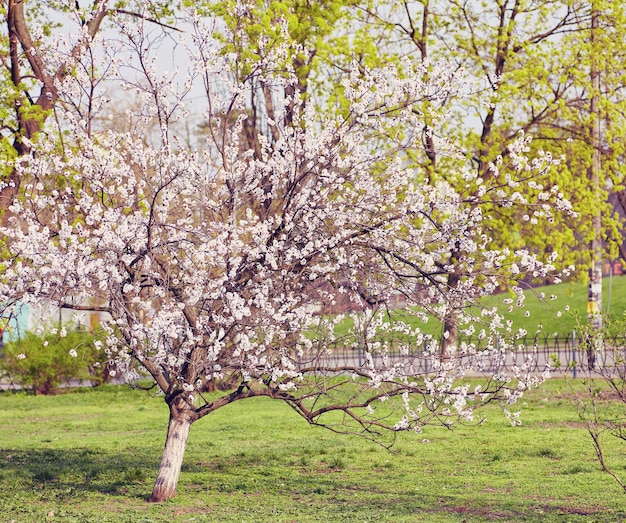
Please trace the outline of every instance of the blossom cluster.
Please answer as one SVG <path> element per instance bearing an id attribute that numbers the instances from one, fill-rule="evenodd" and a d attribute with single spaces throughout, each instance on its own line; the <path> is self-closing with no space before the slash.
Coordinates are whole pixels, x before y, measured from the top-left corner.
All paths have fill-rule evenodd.
<path id="1" fill-rule="evenodd" d="M 24 190 L 10 208 L 11 218 L 1 232 L 7 238 L 0 285 L 0 301 L 6 309 L 44 300 L 66 308 L 99 310 L 106 313 L 106 351 L 119 370 L 134 376 L 137 362 L 167 394 L 178 391 L 192 400 L 218 380 L 263 386 L 298 403 L 298 391 L 313 398 L 311 375 L 355 373 L 355 382 L 381 400 L 401 397 L 402 413 L 393 428 L 420 430 L 432 417 L 472 419 L 471 402 L 479 402 L 492 392 L 471 390 L 457 381 L 470 371 L 482 372 L 481 360 L 499 358 L 506 345 L 494 343 L 504 318 L 494 310 L 466 317 L 466 305 L 528 276 L 547 276 L 554 268 L 531 252 L 492 248 L 482 209 L 483 201 L 508 206 L 538 204 L 533 221 L 571 210 L 557 188 L 539 186 L 537 181 L 554 160 L 545 154 L 536 161 L 526 158 L 527 138 L 522 136 L 511 148 L 512 168 L 494 164 L 492 185 L 464 173 L 466 187 L 432 181 L 408 158 L 419 145 L 420 113 L 413 107 L 457 87 L 445 68 L 429 70 L 430 83 L 419 69 L 388 67 L 380 71 L 354 73 L 343 85 L 350 109 L 339 114 L 321 112 L 293 91 L 294 76 L 277 65 L 276 55 L 269 51 L 246 78 L 240 80 L 205 28 L 197 27 L 192 46 L 196 44 L 194 74 L 205 79 L 207 140 L 194 150 L 181 143 L 169 127 L 179 113 L 188 114 L 182 100 L 191 87 L 176 88 L 172 75 L 160 76 L 155 66 L 145 68 L 141 79 L 124 77 L 124 66 L 107 69 L 141 101 L 131 130 L 89 127 L 69 102 L 46 133 L 58 139 L 32 140 L 30 156 L 18 159 Z M 474 347 L 458 347 L 461 354 L 475 354 L 472 360 L 441 354 L 415 325 L 426 320 L 426 311 L 444 318 L 453 309 L 460 324 L 481 323 L 481 338 L 491 340 L 479 356 Z M 324 356 L 337 342 L 351 343 L 366 353 L 366 364 L 324 368 Z M 408 355 L 418 345 L 432 362 L 429 375 L 416 374 L 409 360 L 391 360 L 385 356 L 394 345 Z M 511 402 L 537 380 L 518 368 L 513 377 L 521 386 L 506 387 L 512 377 L 494 376 Z M 261 87 L 267 94 L 262 127 L 250 115 L 249 98 Z M 76 98 L 76 77 L 68 80 L 64 97 Z M 353 326 L 344 340 L 337 340 L 337 327 L 347 322 Z M 353 315 L 350 321 L 336 312 L 339 302 Z M 535 193 L 522 191 L 524 180 L 534 182 Z M 367 402 L 364 416 L 376 416 L 373 403 Z M 149 123 L 156 117 L 159 123 L 155 139 Z M 254 148 L 243 138 L 254 130 Z M 491 188 L 505 179 L 508 190 Z M 127 54 L 149 52 L 138 45 Z M 103 100 L 97 110 L 106 113 L 108 105 Z M 400 333 L 412 341 L 398 343 Z M 459 275 L 450 286 L 450 274 Z"/>

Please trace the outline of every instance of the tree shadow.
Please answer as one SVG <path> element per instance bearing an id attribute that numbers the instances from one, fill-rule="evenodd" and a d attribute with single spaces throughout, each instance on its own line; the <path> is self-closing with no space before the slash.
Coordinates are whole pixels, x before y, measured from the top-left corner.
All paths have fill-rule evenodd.
<path id="1" fill-rule="evenodd" d="M 62 449 L 21 449 L 1 448 L 0 453 L 0 491 L 6 485 L 20 485 L 26 489 L 42 488 L 78 495 L 82 493 L 96 493 L 136 497 L 144 500 L 148 498 L 151 490 L 151 483 L 156 476 L 160 456 L 149 450 L 140 448 L 126 448 L 113 451 L 88 448 Z"/>

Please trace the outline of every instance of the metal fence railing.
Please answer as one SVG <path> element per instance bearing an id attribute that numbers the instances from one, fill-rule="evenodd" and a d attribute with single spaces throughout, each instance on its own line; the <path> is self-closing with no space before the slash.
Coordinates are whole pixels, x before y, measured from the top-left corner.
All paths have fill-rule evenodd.
<path id="1" fill-rule="evenodd" d="M 532 373 L 542 373 L 548 366 L 555 373 L 568 373 L 574 377 L 580 376 L 583 371 L 591 370 L 597 373 L 605 372 L 626 364 L 626 335 L 604 336 L 599 344 L 591 344 L 588 339 L 579 336 L 574 332 L 566 336 L 544 336 L 519 338 L 511 342 L 492 341 L 490 346 L 486 340 L 467 338 L 459 338 L 457 357 L 459 364 L 480 372 L 510 372 L 516 367 Z M 432 354 L 437 352 L 437 343 L 426 346 L 411 346 L 407 339 L 402 343 L 397 343 L 383 354 L 378 351 L 367 351 L 357 344 L 347 345 L 338 343 L 322 353 L 311 354 L 308 362 L 305 354 L 300 363 L 305 367 L 309 364 L 318 368 L 367 367 L 369 357 L 379 367 L 402 362 L 410 365 L 413 372 L 421 374 L 431 372 L 435 359 Z"/>
<path id="2" fill-rule="evenodd" d="M 591 376 L 626 376 L 626 335 L 603 336 L 599 343 L 592 343 L 584 337 L 573 332 L 566 336 L 547 336 L 525 337 L 506 342 L 495 339 L 490 344 L 485 340 L 463 337 L 458 341 L 457 364 L 466 368 L 470 373 L 511 373 L 516 367 L 526 373 L 541 374 L 549 367 L 554 375 L 567 374 L 572 377 Z M 344 369 L 366 368 L 370 359 L 378 369 L 400 364 L 405 372 L 417 375 L 430 374 L 439 358 L 437 353 L 440 344 L 434 341 L 418 346 L 408 339 L 395 339 L 394 344 L 383 354 L 379 351 L 366 351 L 356 343 L 351 345 L 338 343 L 323 351 L 316 351 L 300 355 L 298 365 L 305 371 L 318 370 L 322 372 L 336 373 Z M 20 384 L 5 376 L 0 376 L 0 390 L 21 388 Z M 68 386 L 81 386 L 74 379 Z"/>

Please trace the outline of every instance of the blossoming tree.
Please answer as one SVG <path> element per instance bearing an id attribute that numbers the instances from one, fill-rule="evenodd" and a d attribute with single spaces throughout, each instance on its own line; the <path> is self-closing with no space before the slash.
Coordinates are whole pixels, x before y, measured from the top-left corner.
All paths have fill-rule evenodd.
<path id="1" fill-rule="evenodd" d="M 509 287 L 517 297 L 510 306 L 524 304 L 519 282 L 529 277 L 544 277 L 552 268 L 528 252 L 487 249 L 491 233 L 483 225 L 482 204 L 529 207 L 549 219 L 552 212 L 571 212 L 555 187 L 542 187 L 541 177 L 554 163 L 548 154 L 529 161 L 523 135 L 494 166 L 488 184 L 470 170 L 458 173 L 465 181 L 467 196 L 445 184 L 431 185 L 420 170 L 406 168 L 406 157 L 421 141 L 418 102 L 447 95 L 455 86 L 445 66 L 430 70 L 428 83 L 406 63 L 401 74 L 391 67 L 352 76 L 344 84 L 350 110 L 330 116 L 301 100 L 283 48 L 268 41 L 263 54 L 250 63 L 245 77 L 234 76 L 231 60 L 211 38 L 211 29 L 196 20 L 186 36 L 191 35 L 189 78 L 181 81 L 180 73 L 158 72 L 149 33 L 140 25 L 124 28 L 108 63 L 101 69 L 136 98 L 137 114 L 128 114 L 128 131 L 108 129 L 101 123 L 111 105 L 103 101 L 87 122 L 80 108 L 94 67 L 79 67 L 56 88 L 62 103 L 45 133 L 28 139 L 28 153 L 16 160 L 22 190 L 10 207 L 0 281 L 0 302 L 6 316 L 24 304 L 47 302 L 75 310 L 99 310 L 108 315 L 105 349 L 116 369 L 130 381 L 148 375 L 162 393 L 169 410 L 169 427 L 151 501 L 162 501 L 175 495 L 190 426 L 195 422 L 234 401 L 261 396 L 284 401 L 309 422 L 375 438 L 385 431 L 419 430 L 431 423 L 450 425 L 457 419 L 471 420 L 474 408 L 492 400 L 514 403 L 527 387 L 542 380 L 522 365 L 506 373 L 500 363 L 515 346 L 516 333 L 497 310 L 471 306 L 481 297 Z M 185 97 L 196 79 L 203 85 L 207 139 L 196 151 L 182 145 L 174 131 L 176 119 L 186 118 Z M 430 318 L 457 311 L 460 324 L 482 342 L 462 344 L 452 353 L 444 355 L 420 327 Z M 333 358 L 337 346 L 354 347 L 364 358 Z M 251 90 L 263 85 L 263 106 L 250 111 Z M 468 373 L 485 377 L 484 384 L 470 388 L 463 378 Z M 445 277 L 452 271 L 460 275 L 458 284 L 448 288 Z M 522 193 L 515 188 L 529 181 L 535 189 Z M 254 128 L 255 147 L 243 136 Z M 146 139 L 155 118 L 159 132 Z"/>

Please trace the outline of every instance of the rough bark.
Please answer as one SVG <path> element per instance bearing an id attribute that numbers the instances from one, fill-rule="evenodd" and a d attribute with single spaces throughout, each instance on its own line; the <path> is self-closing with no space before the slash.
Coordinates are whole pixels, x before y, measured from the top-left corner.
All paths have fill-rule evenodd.
<path id="1" fill-rule="evenodd" d="M 458 324 L 459 313 L 454 303 L 447 312 L 443 320 L 443 334 L 440 352 L 441 361 L 448 361 L 457 351 L 459 333 Z M 461 280 L 460 274 L 453 272 L 448 275 L 447 287 L 451 293 L 456 293 L 459 284 Z M 451 255 L 451 261 L 456 264 L 460 255 L 458 248 L 456 246 Z"/>
<path id="2" fill-rule="evenodd" d="M 152 493 L 149 502 L 162 502 L 175 496 L 192 420 L 177 409 L 170 407 L 170 416 L 166 440 L 158 473 Z"/>
<path id="3" fill-rule="evenodd" d="M 456 311 L 450 311 L 444 319 L 443 332 L 448 334 L 442 339 L 440 357 L 442 361 L 449 361 L 452 356 L 456 355 L 458 344 L 459 331 L 458 330 L 458 315 Z"/>
<path id="4" fill-rule="evenodd" d="M 600 151 L 601 145 L 600 108 L 599 100 L 600 84 L 600 71 L 598 65 L 598 57 L 594 54 L 598 52 L 596 43 L 599 26 L 599 12 L 594 1 L 592 2 L 591 25 L 591 43 L 592 47 L 591 68 L 591 74 L 592 94 L 590 102 L 591 124 L 591 135 L 593 150 L 592 163 L 590 167 L 590 178 L 597 204 L 596 211 L 592 217 L 593 233 L 593 239 L 591 243 L 591 265 L 589 273 L 588 296 L 588 318 L 589 322 L 597 332 L 601 331 L 603 322 L 602 313 L 602 279 L 603 259 L 602 230 L 602 218 L 600 213 L 601 189 L 601 160 Z"/>

